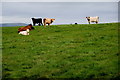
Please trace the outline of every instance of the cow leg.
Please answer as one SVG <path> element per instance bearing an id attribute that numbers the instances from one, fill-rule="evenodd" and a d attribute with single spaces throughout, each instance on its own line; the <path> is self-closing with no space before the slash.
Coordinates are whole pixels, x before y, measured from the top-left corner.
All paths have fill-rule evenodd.
<path id="1" fill-rule="evenodd" d="M 44 24 L 40 23 L 41 26 L 44 26 L 42 25 Z"/>
<path id="2" fill-rule="evenodd" d="M 40 26 L 40 23 L 37 24 Z"/>
<path id="3" fill-rule="evenodd" d="M 43 19 L 43 22 L 45 28 L 46 26 L 46 19 Z"/>
<path id="4" fill-rule="evenodd" d="M 95 23 L 98 24 L 98 22 Z"/>
<path id="5" fill-rule="evenodd" d="M 35 23 L 32 24 L 35 26 Z"/>
<path id="6" fill-rule="evenodd" d="M 46 23 L 44 23 L 44 27 L 46 27 Z"/>
<path id="7" fill-rule="evenodd" d="M 43 26 L 42 22 L 41 25 Z"/>
<path id="8" fill-rule="evenodd" d="M 41 23 L 38 24 L 41 26 Z"/>
<path id="9" fill-rule="evenodd" d="M 47 25 L 50 27 L 50 24 Z"/>
<path id="10" fill-rule="evenodd" d="M 88 23 L 90 24 L 90 20 Z"/>

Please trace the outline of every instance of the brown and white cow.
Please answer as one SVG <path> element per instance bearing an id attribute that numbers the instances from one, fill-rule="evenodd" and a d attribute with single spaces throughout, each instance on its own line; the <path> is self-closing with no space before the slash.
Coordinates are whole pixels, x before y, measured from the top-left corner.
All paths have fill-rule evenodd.
<path id="1" fill-rule="evenodd" d="M 47 23 L 49 27 L 50 23 L 51 25 L 54 20 L 55 22 L 55 19 L 48 18 L 44 18 L 43 21 L 45 28 Z"/>
<path id="2" fill-rule="evenodd" d="M 27 31 L 20 31 L 19 34 L 24 35 L 29 35 L 29 29 L 25 30 Z"/>
<path id="3" fill-rule="evenodd" d="M 31 25 L 33 24 L 30 24 L 24 27 L 22 27 L 18 29 L 18 33 L 21 31 L 26 31 L 27 29 L 31 30 L 35 28 Z"/>
<path id="4" fill-rule="evenodd" d="M 98 16 L 94 17 L 86 17 L 88 21 L 89 25 L 90 23 L 91 22 L 96 22 L 96 24 L 98 24 L 99 18 Z"/>

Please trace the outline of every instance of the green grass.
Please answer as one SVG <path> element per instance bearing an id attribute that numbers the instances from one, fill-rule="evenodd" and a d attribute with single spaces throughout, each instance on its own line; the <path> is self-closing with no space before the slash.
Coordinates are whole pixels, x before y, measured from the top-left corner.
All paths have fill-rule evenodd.
<path id="1" fill-rule="evenodd" d="M 3 27 L 2 30 L 2 42 L 3 68 L 2 67 L 3 73 L 3 79 L 8 78 L 26 78 L 30 79 L 43 78 L 79 78 L 83 79 L 100 78 L 118 78 L 120 73 L 118 71 L 118 23 L 110 23 L 108 24 L 93 24 L 87 25 L 89 24 L 75 25 L 52 25 L 49 29 L 49 27 L 45 28 L 42 26 L 35 26 L 35 30 L 30 31 L 30 35 L 28 36 L 23 36 L 18 34 L 16 30 L 20 27 Z"/>

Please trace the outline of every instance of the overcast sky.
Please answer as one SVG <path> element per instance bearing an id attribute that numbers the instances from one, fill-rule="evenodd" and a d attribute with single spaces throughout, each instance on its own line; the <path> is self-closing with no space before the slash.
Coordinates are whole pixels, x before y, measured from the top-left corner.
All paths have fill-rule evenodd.
<path id="1" fill-rule="evenodd" d="M 120 0 L 0 0 L 3 2 L 29 2 L 27 1 L 32 2 L 118 2 Z"/>
<path id="2" fill-rule="evenodd" d="M 19 2 L 19 0 L 15 1 L 16 0 L 10 0 L 14 2 L 10 2 L 7 0 L 2 0 L 2 21 L 0 21 L 0 23 L 32 23 L 31 19 L 32 17 L 39 18 L 54 18 L 56 19 L 54 23 L 52 24 L 75 24 L 73 23 L 85 24 L 87 23 L 86 16 L 99 16 L 100 18 L 100 23 L 109 22 L 117 22 L 118 20 L 118 0 L 109 0 L 110 1 L 111 2 L 106 2 L 109 1 L 108 0 L 105 2 L 96 2 L 88 0 L 83 0 L 87 2 L 57 2 L 61 0 L 57 0 L 54 2 L 55 0 L 52 0 L 53 2 L 39 2 L 36 0 L 35 1 L 37 2 L 31 2 L 34 0 L 28 0 L 29 1 L 27 2 L 23 2 L 27 0 L 26 0 Z M 69 0 L 65 0 L 63 1 L 67 1 Z M 47 0 L 44 0 L 45 1 Z"/>

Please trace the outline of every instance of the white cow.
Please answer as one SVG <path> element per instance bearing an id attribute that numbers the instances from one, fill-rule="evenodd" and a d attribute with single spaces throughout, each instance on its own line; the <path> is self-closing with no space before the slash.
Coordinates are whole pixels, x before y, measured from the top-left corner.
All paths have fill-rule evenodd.
<path id="1" fill-rule="evenodd" d="M 25 35 L 29 35 L 29 29 L 25 30 L 27 31 L 20 31 L 19 34 Z"/>
<path id="2" fill-rule="evenodd" d="M 90 23 L 91 22 L 96 22 L 96 24 L 98 24 L 99 18 L 98 16 L 94 17 L 86 17 L 88 21 L 89 25 Z"/>

